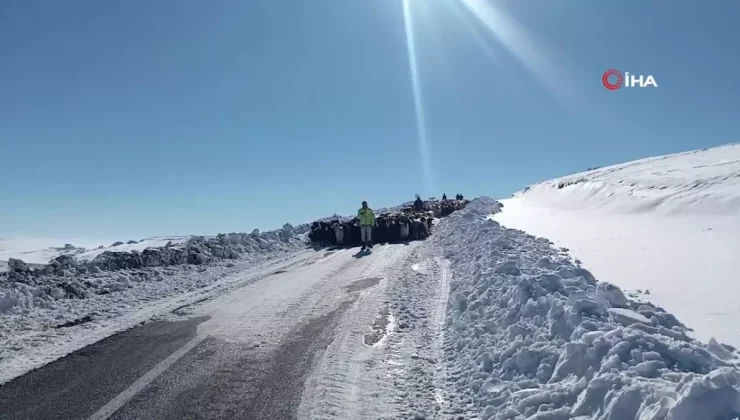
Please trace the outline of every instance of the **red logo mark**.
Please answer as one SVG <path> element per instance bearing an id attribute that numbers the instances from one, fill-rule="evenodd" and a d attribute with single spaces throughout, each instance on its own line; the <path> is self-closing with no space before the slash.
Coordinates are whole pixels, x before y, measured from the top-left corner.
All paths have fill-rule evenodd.
<path id="1" fill-rule="evenodd" d="M 624 80 L 623 74 L 619 70 L 613 69 L 609 69 L 603 74 L 602 78 L 602 82 L 605 87 L 610 90 L 616 90 L 620 88 L 623 84 Z M 611 75 L 616 75 L 617 79 L 616 83 L 610 83 L 609 79 Z"/>

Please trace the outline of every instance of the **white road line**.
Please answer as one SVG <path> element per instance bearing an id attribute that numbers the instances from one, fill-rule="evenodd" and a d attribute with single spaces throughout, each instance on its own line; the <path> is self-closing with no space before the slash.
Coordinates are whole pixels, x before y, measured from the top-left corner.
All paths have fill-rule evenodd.
<path id="1" fill-rule="evenodd" d="M 125 390 L 120 393 L 88 418 L 88 420 L 103 420 L 107 419 L 112 415 L 134 396 L 148 385 L 167 369 L 206 338 L 208 336 L 197 336 L 159 363 L 152 369 L 142 376 Z"/>

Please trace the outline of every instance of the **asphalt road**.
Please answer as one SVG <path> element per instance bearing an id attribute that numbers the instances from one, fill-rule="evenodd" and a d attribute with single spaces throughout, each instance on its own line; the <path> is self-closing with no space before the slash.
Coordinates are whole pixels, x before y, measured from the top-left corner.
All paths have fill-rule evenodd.
<path id="1" fill-rule="evenodd" d="M 155 322 L 123 332 L 78 351 L 18 378 L 0 387 L 0 419 L 73 419 L 86 418 L 121 392 L 131 383 L 144 374 L 195 336 L 198 324 L 205 319 L 194 319 L 180 322 Z"/>
<path id="2" fill-rule="evenodd" d="M 117 420 L 150 419 L 295 419 L 306 377 L 315 358 L 331 342 L 334 322 L 346 305 L 325 316 L 313 319 L 290 333 L 289 338 L 272 351 L 261 351 L 259 347 L 207 338 L 117 411 L 111 418 Z"/>

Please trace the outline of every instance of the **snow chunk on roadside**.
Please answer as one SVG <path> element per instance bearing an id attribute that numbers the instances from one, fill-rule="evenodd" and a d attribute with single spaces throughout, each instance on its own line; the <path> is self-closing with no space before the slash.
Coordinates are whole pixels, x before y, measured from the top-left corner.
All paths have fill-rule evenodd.
<path id="1" fill-rule="evenodd" d="M 607 301 L 612 307 L 619 308 L 624 308 L 628 305 L 628 301 L 623 292 L 616 286 L 610 283 L 604 282 L 598 284 L 597 289 L 597 295 L 601 297 Z"/>
<path id="2" fill-rule="evenodd" d="M 623 325 L 628 326 L 633 324 L 637 322 L 650 325 L 651 323 L 649 319 L 642 315 L 629 309 L 615 308 L 611 308 L 607 310 L 614 320 L 619 323 Z"/>

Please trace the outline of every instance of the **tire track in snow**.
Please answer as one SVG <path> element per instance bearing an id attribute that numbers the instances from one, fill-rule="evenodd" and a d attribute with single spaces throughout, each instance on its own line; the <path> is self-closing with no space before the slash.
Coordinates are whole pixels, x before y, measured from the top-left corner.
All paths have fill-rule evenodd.
<path id="1" fill-rule="evenodd" d="M 446 364 L 444 360 L 444 329 L 448 303 L 449 302 L 450 282 L 451 278 L 450 263 L 448 260 L 437 257 L 434 262 L 439 268 L 440 273 L 439 278 L 440 278 L 437 297 L 434 312 L 433 327 L 434 339 L 432 343 L 432 353 L 434 358 L 438 363 L 435 371 L 434 380 L 434 398 L 436 403 L 442 407 L 446 406 L 447 403 L 444 398 L 444 392 L 446 385 Z"/>
<path id="2" fill-rule="evenodd" d="M 316 366 L 314 372 L 306 383 L 305 391 L 298 417 L 300 419 L 378 419 L 381 414 L 388 409 L 380 399 L 383 393 L 379 386 L 386 379 L 379 376 L 376 367 L 378 363 L 376 355 L 385 352 L 384 348 L 367 346 L 364 342 L 364 337 L 385 303 L 383 302 L 388 284 L 397 280 L 391 273 L 395 265 L 404 260 L 416 246 L 383 246 L 371 256 L 372 260 L 356 274 L 349 271 L 342 275 L 345 284 L 348 278 L 359 279 L 371 277 L 384 277 L 381 281 L 376 285 L 357 292 L 352 306 L 347 312 L 338 329 L 338 334 Z"/>
<path id="3" fill-rule="evenodd" d="M 398 277 L 404 280 L 395 283 L 389 292 L 392 303 L 392 309 L 398 324 L 398 332 L 389 337 L 388 354 L 385 364 L 387 373 L 396 387 L 395 411 L 392 418 L 418 418 L 429 419 L 444 418 L 448 404 L 445 398 L 447 374 L 444 364 L 444 351 L 445 329 L 451 277 L 448 262 L 442 258 L 438 248 L 430 243 L 426 243 L 415 251 L 409 261 L 416 263 L 407 267 Z"/>

